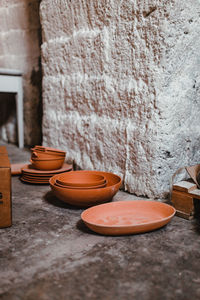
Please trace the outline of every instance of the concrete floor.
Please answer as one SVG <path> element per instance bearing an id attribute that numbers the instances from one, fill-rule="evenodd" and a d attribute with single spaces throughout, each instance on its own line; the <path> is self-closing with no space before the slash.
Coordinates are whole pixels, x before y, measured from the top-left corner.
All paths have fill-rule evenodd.
<path id="1" fill-rule="evenodd" d="M 80 220 L 81 209 L 74 208 L 57 200 L 51 192 L 49 186 L 42 186 L 23 184 L 16 175 L 12 180 L 13 220 L 13 226 L 6 229 L 0 229 L 0 299 L 5 300 L 52 300 L 97 299 L 114 300 L 128 299 L 151 300 L 200 299 L 200 224 L 198 220 L 189 221 L 176 217 L 165 227 L 149 233 L 118 237 L 100 236 L 88 230 Z M 30 155 L 28 151 L 22 151 L 11 145 L 7 145 L 11 163 L 28 161 Z M 114 200 L 138 199 L 136 196 L 119 191 Z"/>

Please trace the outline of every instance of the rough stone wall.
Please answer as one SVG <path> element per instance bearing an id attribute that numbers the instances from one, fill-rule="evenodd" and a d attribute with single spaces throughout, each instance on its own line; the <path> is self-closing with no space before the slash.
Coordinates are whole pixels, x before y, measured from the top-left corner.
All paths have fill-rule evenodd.
<path id="1" fill-rule="evenodd" d="M 43 84 L 43 138 L 44 144 L 67 149 L 68 158 L 75 160 L 76 164 L 85 169 L 99 169 L 114 172 L 122 176 L 125 190 L 140 195 L 163 197 L 169 192 L 169 184 L 172 173 L 180 166 L 194 163 L 200 159 L 199 120 L 200 107 L 199 102 L 200 66 L 199 55 L 200 51 L 199 36 L 200 23 L 199 18 L 200 3 L 196 0 L 189 1 L 137 0 L 80 0 L 76 1 L 64 0 L 42 0 L 40 8 L 43 42 L 42 46 Z"/>
<path id="2" fill-rule="evenodd" d="M 33 145 L 41 142 L 41 115 L 42 111 L 41 106 L 41 70 L 40 55 L 41 33 L 39 15 L 39 6 L 40 0 L 0 0 L 0 68 L 9 68 L 22 70 L 23 74 L 24 104 L 25 139 L 25 143 L 28 145 Z M 2 138 L 10 142 L 17 142 L 16 129 L 16 114 L 14 110 L 12 115 L 7 114 L 5 120 L 1 121 L 5 124 L 1 128 L 1 134 Z M 8 111 L 5 102 L 5 96 L 1 94 L 1 111 Z"/>

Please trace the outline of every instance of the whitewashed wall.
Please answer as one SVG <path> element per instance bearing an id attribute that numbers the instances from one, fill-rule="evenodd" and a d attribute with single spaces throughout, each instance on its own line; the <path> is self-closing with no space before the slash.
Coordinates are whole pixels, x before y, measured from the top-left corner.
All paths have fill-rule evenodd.
<path id="1" fill-rule="evenodd" d="M 168 194 L 171 175 L 179 167 L 200 161 L 200 137 L 199 133 L 200 99 L 199 95 L 200 79 L 200 23 L 199 18 L 200 2 L 196 0 L 189 1 L 137 0 L 79 0 L 75 1 L 65 0 L 42 0 L 40 8 L 43 41 L 42 48 L 44 117 L 43 122 L 43 140 L 45 145 L 59 147 L 67 150 L 68 158 L 73 159 L 81 168 L 105 170 L 117 173 L 123 177 L 125 190 L 140 195 L 163 197 Z"/>

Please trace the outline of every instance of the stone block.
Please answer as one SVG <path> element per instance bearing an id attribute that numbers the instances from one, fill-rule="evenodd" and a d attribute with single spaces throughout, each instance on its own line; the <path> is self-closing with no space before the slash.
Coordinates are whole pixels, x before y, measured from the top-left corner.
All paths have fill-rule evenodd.
<path id="1" fill-rule="evenodd" d="M 105 17 L 109 19 L 109 15 L 108 11 L 104 16 L 105 10 L 110 11 L 112 10 L 110 3 L 112 1 L 108 0 L 106 5 L 105 1 L 91 1 L 83 2 L 79 1 L 75 3 L 68 0 L 61 0 L 58 4 L 55 0 L 51 1 L 47 0 L 48 1 L 42 1 L 40 7 L 40 11 L 41 21 L 43 32 L 43 40 L 46 41 L 59 37 L 66 36 L 71 36 L 75 31 L 84 30 L 90 30 L 97 27 L 95 25 L 97 21 L 95 18 L 96 17 L 95 10 L 97 11 L 101 10 L 100 17 L 103 21 Z M 101 20 L 99 23 L 102 24 Z"/>
<path id="2" fill-rule="evenodd" d="M 26 54 L 22 55 L 12 55 L 9 54 L 5 55 L 0 55 L 0 64 L 2 68 L 18 69 L 23 71 L 23 77 L 25 78 L 30 76 L 29 74 L 33 69 L 38 67 L 38 57 L 36 56 L 27 56 Z"/>
<path id="3" fill-rule="evenodd" d="M 50 106 L 47 114 L 45 113 L 43 117 L 43 130 L 44 138 L 43 142 L 45 145 L 49 145 L 66 149 L 68 159 L 73 160 L 77 165 L 83 169 L 89 169 L 104 170 L 117 173 L 123 177 L 126 157 L 126 146 L 124 143 L 124 139 L 126 127 L 124 121 L 118 122 L 105 117 L 97 117 L 96 115 L 82 116 L 77 112 L 70 112 L 65 115 L 61 116 L 60 112 L 63 108 L 58 107 L 56 111 Z M 54 133 L 52 133 L 52 126 L 54 129 Z M 114 135 L 116 139 L 112 139 Z M 117 142 L 118 147 L 115 146 Z"/>
<path id="4" fill-rule="evenodd" d="M 65 145 L 71 156 L 82 168 L 104 169 L 108 168 L 121 174 L 124 179 L 124 187 L 129 192 L 156 198 L 166 197 L 169 192 L 171 175 L 181 166 L 198 163 L 200 153 L 199 126 L 199 117 L 200 113 L 199 98 L 200 62 L 199 58 L 200 46 L 199 38 L 200 30 L 200 23 L 198 13 L 200 6 L 199 1 L 195 0 L 192 4 L 185 0 L 181 2 L 174 1 L 164 2 L 160 0 L 146 1 L 73 1 L 58 1 L 42 0 L 40 13 L 43 32 L 42 59 L 44 77 L 43 84 L 44 119 L 43 123 L 44 143 L 48 145 Z M 111 154 L 116 161 L 110 165 Z M 101 123 L 102 133 L 98 137 L 99 129 Z M 89 120 L 88 128 L 84 124 Z M 65 133 L 67 127 L 70 135 Z"/>
<path id="5" fill-rule="evenodd" d="M 1 6 L 2 8 L 6 7 L 11 8 L 9 7 L 20 5 L 27 2 L 27 0 L 1 0 Z M 38 1 L 36 0 L 29 0 L 32 1 Z"/>
<path id="6" fill-rule="evenodd" d="M 33 56 L 37 55 L 37 57 L 40 53 L 39 43 L 34 42 L 38 40 L 38 31 L 34 30 L 25 31 L 21 30 L 13 31 L 12 30 L 5 33 L 0 33 L 1 46 L 0 51 L 4 51 L 0 53 L 0 55 L 9 55 L 7 54 L 14 55 L 22 55 L 32 52 Z"/>
<path id="7" fill-rule="evenodd" d="M 11 30 L 25 30 L 36 29 L 40 28 L 39 15 L 39 2 L 37 1 L 21 1 L 15 5 L 11 5 L 6 7 L 1 6 L 0 11 L 0 19 L 1 21 L 0 32 L 4 32 L 4 33 Z"/>

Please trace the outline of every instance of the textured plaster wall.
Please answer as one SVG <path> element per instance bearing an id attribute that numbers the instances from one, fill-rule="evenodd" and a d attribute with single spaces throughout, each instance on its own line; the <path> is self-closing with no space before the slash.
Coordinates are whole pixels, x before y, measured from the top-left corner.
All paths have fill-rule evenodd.
<path id="1" fill-rule="evenodd" d="M 26 145 L 32 145 L 41 142 L 41 76 L 40 55 L 41 33 L 39 15 L 39 4 L 40 0 L 0 0 L 0 68 L 15 69 L 22 70 L 23 74 L 24 102 L 25 141 Z M 4 95 L 0 95 L 1 105 L 1 117 L 4 111 L 4 120 L 1 120 L 1 138 L 10 142 L 17 142 L 16 129 L 16 116 L 15 111 L 10 116 L 9 113 L 10 107 L 5 104 L 7 102 Z"/>
<path id="2" fill-rule="evenodd" d="M 170 179 L 175 170 L 181 166 L 199 162 L 200 156 L 199 118 L 200 108 L 199 102 L 200 72 L 200 23 L 199 19 L 200 9 L 200 2 L 196 0 L 189 1 L 137 0 L 107 0 L 79 0 L 75 1 L 63 0 L 42 0 L 40 8 L 43 41 L 42 48 L 44 117 L 43 122 L 43 138 L 44 144 L 67 149 L 68 158 L 73 159 L 81 168 L 106 170 L 122 175 L 125 189 L 138 195 L 162 197 L 168 193 Z"/>

